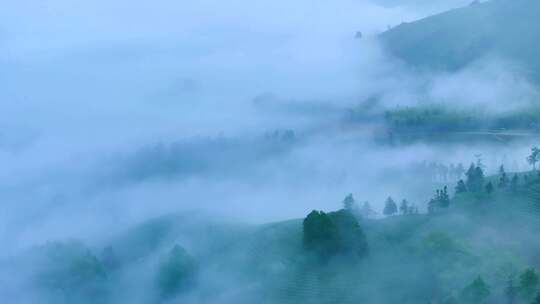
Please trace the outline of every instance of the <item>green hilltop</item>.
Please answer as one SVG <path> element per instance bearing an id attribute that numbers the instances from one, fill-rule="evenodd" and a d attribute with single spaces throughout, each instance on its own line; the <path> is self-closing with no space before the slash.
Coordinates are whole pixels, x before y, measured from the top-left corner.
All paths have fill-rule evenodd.
<path id="1" fill-rule="evenodd" d="M 205 303 L 217 301 L 247 303 L 255 301 L 265 303 L 506 303 L 514 298 L 514 303 L 530 303 L 540 290 L 539 277 L 535 269 L 539 265 L 540 193 L 540 173 L 530 172 L 517 174 L 501 172 L 497 175 L 484 177 L 480 167 L 471 166 L 461 186 L 447 196 L 446 189 L 438 190 L 428 205 L 428 214 L 404 208 L 385 208 L 385 219 L 361 215 L 352 195 L 344 199 L 344 209 L 332 212 L 313 211 L 304 218 L 260 225 L 240 224 L 199 213 L 172 214 L 145 222 L 105 241 L 88 247 L 81 242 L 56 242 L 32 249 L 28 254 L 10 263 L 21 269 L 21 265 L 39 265 L 29 269 L 28 275 L 33 286 L 42 291 L 41 296 L 53 303 L 113 303 L 129 289 L 134 299 L 144 303 L 167 303 L 172 299 L 184 302 Z M 386 204 L 396 204 L 390 198 Z"/>
<path id="2" fill-rule="evenodd" d="M 380 39 L 387 50 L 398 58 L 415 67 L 430 70 L 458 70 L 473 62 L 488 57 L 501 58 L 517 65 L 525 74 L 536 82 L 540 81 L 540 59 L 538 55 L 540 51 L 540 28 L 538 18 L 540 14 L 540 2 L 533 0 L 493 0 L 485 2 L 473 2 L 469 6 L 452 10 L 410 23 L 403 23 L 381 34 Z"/>

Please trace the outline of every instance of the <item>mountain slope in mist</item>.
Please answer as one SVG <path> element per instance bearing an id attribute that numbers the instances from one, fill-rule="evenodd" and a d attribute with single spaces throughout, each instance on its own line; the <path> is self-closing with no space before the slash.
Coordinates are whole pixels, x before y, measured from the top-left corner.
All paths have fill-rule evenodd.
<path id="1" fill-rule="evenodd" d="M 358 218 L 359 230 L 369 245 L 369 253 L 357 259 L 349 255 L 335 255 L 332 259 L 316 260 L 305 244 L 306 220 L 297 219 L 260 225 L 236 223 L 226 219 L 196 212 L 176 213 L 146 221 L 120 234 L 88 247 L 82 243 L 70 241 L 54 242 L 31 249 L 25 254 L 0 264 L 5 269 L 20 269 L 17 276 L 11 277 L 0 294 L 12 296 L 22 289 L 30 290 L 20 303 L 254 303 L 387 303 L 506 303 L 508 280 L 519 274 L 517 303 L 528 303 L 540 286 L 532 286 L 531 293 L 524 294 L 521 276 L 531 270 L 536 278 L 534 266 L 538 264 L 538 210 L 540 178 L 537 174 L 521 173 L 518 184 L 500 186 L 493 192 L 470 190 L 455 195 L 447 207 L 428 214 L 402 213 L 382 219 Z M 467 300 L 468 294 L 475 282 L 488 290 L 479 301 Z M 333 223 L 341 223 L 349 211 L 327 212 Z M 165 275 L 166 283 L 176 288 L 165 298 L 161 292 Z M 489 176 L 485 182 L 497 182 L 501 176 Z"/>
<path id="2" fill-rule="evenodd" d="M 493 0 L 481 3 L 475 2 L 466 7 L 452 10 L 410 23 L 404 23 L 381 34 L 380 38 L 389 52 L 413 66 L 431 70 L 457 70 L 473 62 L 487 58 L 495 58 L 509 61 L 521 68 L 532 80 L 540 81 L 540 60 L 537 56 L 540 52 L 540 28 L 538 24 L 538 15 L 540 11 L 540 2 L 532 0 L 511 1 L 507 0 Z"/>

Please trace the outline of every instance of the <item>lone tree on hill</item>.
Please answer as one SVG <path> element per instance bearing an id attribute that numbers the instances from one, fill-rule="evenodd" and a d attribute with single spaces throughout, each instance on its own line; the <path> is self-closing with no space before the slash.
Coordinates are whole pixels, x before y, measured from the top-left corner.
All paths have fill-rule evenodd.
<path id="1" fill-rule="evenodd" d="M 398 210 L 397 206 L 394 200 L 390 197 L 388 197 L 385 203 L 385 206 L 383 210 L 383 214 L 389 216 L 394 215 Z"/>
<path id="2" fill-rule="evenodd" d="M 468 191 L 475 192 L 480 192 L 483 190 L 484 186 L 484 174 L 482 168 L 473 164 L 471 164 L 471 165 L 467 171 L 466 174 L 467 179 L 466 180 L 466 187 Z"/>
<path id="3" fill-rule="evenodd" d="M 327 214 L 321 211 L 316 211 L 314 210 L 303 220 L 303 245 L 305 249 L 314 252 L 321 257 L 329 257 L 336 254 L 340 249 L 340 245 L 338 231 L 336 226 Z"/>
<path id="4" fill-rule="evenodd" d="M 362 257 L 368 254 L 368 245 L 364 234 L 357 220 L 351 213 L 345 210 L 341 210 L 336 212 L 326 213 L 319 211 L 313 211 L 303 220 L 303 243 L 304 249 L 315 254 L 319 259 L 326 260 L 337 255 L 342 255 L 356 257 Z"/>
<path id="5" fill-rule="evenodd" d="M 350 212 L 354 211 L 354 210 L 356 207 L 356 202 L 353 196 L 353 194 L 348 194 L 343 201 L 343 205 L 344 209 Z"/>

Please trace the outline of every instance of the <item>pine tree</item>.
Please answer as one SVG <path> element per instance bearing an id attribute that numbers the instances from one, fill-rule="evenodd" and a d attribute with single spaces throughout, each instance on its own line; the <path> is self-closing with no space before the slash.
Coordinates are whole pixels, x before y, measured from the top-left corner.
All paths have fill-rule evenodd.
<path id="1" fill-rule="evenodd" d="M 197 268 L 194 260 L 182 247 L 175 245 L 169 253 L 168 257 L 162 261 L 158 271 L 158 276 L 157 281 L 162 297 L 171 297 L 179 292 L 188 290 L 193 284 L 195 273 Z"/>
<path id="2" fill-rule="evenodd" d="M 402 214 L 405 215 L 409 213 L 409 204 L 407 200 L 405 199 L 403 199 L 401 203 L 400 208 L 399 208 Z"/>
<path id="3" fill-rule="evenodd" d="M 353 196 L 353 194 L 348 194 L 343 201 L 343 205 L 344 209 L 350 212 L 354 211 L 356 204 L 356 202 Z"/>
<path id="4" fill-rule="evenodd" d="M 517 174 L 514 174 L 514 175 L 510 183 L 510 190 L 515 193 L 516 192 L 518 191 L 519 185 L 519 178 Z"/>
<path id="5" fill-rule="evenodd" d="M 485 303 L 490 294 L 490 290 L 488 286 L 483 279 L 479 275 L 471 284 L 464 288 L 461 294 L 461 302 L 459 303 L 476 304 Z"/>
<path id="6" fill-rule="evenodd" d="M 450 204 L 450 200 L 447 189 L 447 186 L 443 186 L 445 187 L 439 192 L 440 195 L 438 199 L 439 201 L 438 205 L 442 208 L 448 208 Z"/>
<path id="7" fill-rule="evenodd" d="M 477 166 L 475 170 L 475 179 L 477 192 L 480 192 L 484 184 L 484 174 L 482 168 L 479 166 Z"/>
<path id="8" fill-rule="evenodd" d="M 489 194 L 493 193 L 494 188 L 492 183 L 490 182 L 489 181 L 485 188 L 487 194 Z"/>
<path id="9" fill-rule="evenodd" d="M 456 194 L 460 193 L 464 193 L 467 192 L 467 188 L 464 181 L 460 179 L 457 184 L 455 188 L 455 192 Z"/>
<path id="10" fill-rule="evenodd" d="M 502 189 L 506 189 L 509 183 L 508 178 L 503 165 L 501 165 L 499 169 L 499 175 L 500 175 L 499 179 L 498 188 Z"/>
<path id="11" fill-rule="evenodd" d="M 466 183 L 467 189 L 471 190 L 469 191 L 474 191 L 475 175 L 475 166 L 472 162 L 469 168 L 466 172 L 465 174 L 466 176 Z"/>
<path id="12" fill-rule="evenodd" d="M 538 147 L 534 147 L 532 148 L 531 149 L 531 153 L 527 158 L 527 162 L 533 166 L 533 170 L 536 170 L 536 166 L 535 165 L 540 159 L 540 150 Z"/>
<path id="13" fill-rule="evenodd" d="M 480 166 L 476 166 L 472 163 L 471 165 L 467 171 L 466 175 L 467 179 L 466 180 L 466 187 L 468 191 L 475 192 L 480 192 L 483 190 L 484 184 L 484 174 L 482 169 Z"/>
<path id="14" fill-rule="evenodd" d="M 385 203 L 385 208 L 384 206 L 383 214 L 389 216 L 394 214 L 398 212 L 397 206 L 394 200 L 390 197 L 388 197 Z"/>
<path id="15" fill-rule="evenodd" d="M 437 188 L 436 192 L 435 197 L 431 199 L 428 203 L 428 213 L 431 214 L 435 213 L 437 210 L 442 209 L 448 208 L 450 204 L 450 199 L 448 193 L 446 185 L 442 190 Z"/>

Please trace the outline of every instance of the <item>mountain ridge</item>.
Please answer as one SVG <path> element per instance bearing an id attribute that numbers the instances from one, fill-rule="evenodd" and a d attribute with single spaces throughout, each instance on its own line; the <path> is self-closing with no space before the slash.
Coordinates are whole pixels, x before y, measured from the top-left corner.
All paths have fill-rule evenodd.
<path id="1" fill-rule="evenodd" d="M 512 1 L 504 0 L 493 0 L 482 3 L 474 3 L 466 7 L 454 9 L 409 23 L 403 23 L 381 34 L 378 38 L 389 53 L 414 67 L 426 70 L 436 70 L 453 71 L 461 69 L 474 62 L 487 58 L 501 58 L 515 64 L 524 71 L 526 76 L 536 83 L 540 82 L 540 60 L 537 55 L 540 51 L 540 30 L 537 17 L 540 12 L 540 2 L 529 0 Z"/>

